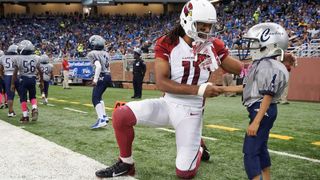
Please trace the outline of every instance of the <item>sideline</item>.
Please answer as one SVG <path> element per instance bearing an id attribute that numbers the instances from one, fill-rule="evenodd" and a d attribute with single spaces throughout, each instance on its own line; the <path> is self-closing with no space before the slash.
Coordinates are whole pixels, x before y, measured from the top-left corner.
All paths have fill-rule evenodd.
<path id="1" fill-rule="evenodd" d="M 99 169 L 106 167 L 107 166 L 84 155 L 72 151 L 68 149 L 47 140 L 6 122 L 0 119 L 0 179 L 30 179 L 34 180 L 53 179 L 87 180 L 95 180 L 100 179 L 95 176 L 94 172 Z M 115 179 L 135 179 L 132 177 L 121 177 Z"/>

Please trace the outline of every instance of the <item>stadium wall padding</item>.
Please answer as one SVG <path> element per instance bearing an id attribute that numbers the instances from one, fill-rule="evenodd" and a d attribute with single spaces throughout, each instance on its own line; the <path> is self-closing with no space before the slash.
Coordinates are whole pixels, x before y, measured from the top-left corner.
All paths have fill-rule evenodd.
<path id="1" fill-rule="evenodd" d="M 320 102 L 320 58 L 298 58 L 298 66 L 292 69 L 290 75 L 288 97 L 289 100 L 304 101 Z M 113 82 L 114 81 L 130 82 L 128 83 L 124 83 L 124 88 L 132 88 L 132 83 L 131 85 L 132 77 L 132 71 L 126 71 L 123 67 L 123 61 L 116 61 L 111 63 L 111 70 Z M 150 83 L 154 83 L 154 61 L 146 61 L 147 69 L 145 77 L 143 82 Z M 217 71 L 215 71 L 212 77 L 216 85 L 222 85 L 222 76 L 223 72 L 220 67 Z M 61 73 L 61 64 L 55 64 L 54 72 L 55 76 Z M 144 86 L 145 89 L 155 89 L 155 86 Z"/>
<path id="2" fill-rule="evenodd" d="M 298 61 L 298 66 L 292 69 L 290 73 L 289 87 L 288 94 L 288 99 L 290 100 L 307 101 L 320 102 L 320 59 L 319 57 L 316 57 L 312 58 L 299 58 Z"/>

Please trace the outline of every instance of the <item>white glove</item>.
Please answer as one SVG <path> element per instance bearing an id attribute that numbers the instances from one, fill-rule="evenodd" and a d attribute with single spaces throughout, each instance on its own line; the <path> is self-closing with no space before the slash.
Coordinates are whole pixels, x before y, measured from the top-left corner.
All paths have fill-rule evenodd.
<path id="1" fill-rule="evenodd" d="M 216 57 L 213 52 L 214 47 L 213 46 L 212 42 L 207 41 L 202 43 L 200 42 L 194 42 L 193 45 L 193 50 L 195 54 L 195 61 L 198 63 L 199 67 L 205 70 L 208 70 L 212 72 L 216 70 L 219 66 L 221 63 Z"/>

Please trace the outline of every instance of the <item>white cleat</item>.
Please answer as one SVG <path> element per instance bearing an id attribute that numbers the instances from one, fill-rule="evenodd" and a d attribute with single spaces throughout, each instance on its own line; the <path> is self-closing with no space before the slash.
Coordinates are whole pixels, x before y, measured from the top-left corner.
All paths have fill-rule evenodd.
<path id="1" fill-rule="evenodd" d="M 108 125 L 108 121 L 106 119 L 102 118 L 103 119 L 99 118 L 98 118 L 95 124 L 91 126 L 91 129 L 95 129 L 106 126 Z"/>
<path id="2" fill-rule="evenodd" d="M 8 117 L 16 117 L 16 116 L 15 112 L 10 112 L 12 113 L 8 113 Z"/>

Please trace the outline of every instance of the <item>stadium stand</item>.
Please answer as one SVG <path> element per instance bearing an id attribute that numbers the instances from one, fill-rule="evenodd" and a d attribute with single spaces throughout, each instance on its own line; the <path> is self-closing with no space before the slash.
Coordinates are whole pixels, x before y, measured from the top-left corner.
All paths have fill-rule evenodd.
<path id="1" fill-rule="evenodd" d="M 84 14 L 77 12 L 65 14 L 54 13 L 54 8 L 51 12 L 31 15 L 10 13 L 0 19 L 0 38 L 1 40 L 0 49 L 6 49 L 10 44 L 18 42 L 27 37 L 33 42 L 38 49 L 38 53 L 42 53 L 46 52 L 55 56 L 61 56 L 65 53 L 69 53 L 72 58 L 80 58 L 85 56 L 87 51 L 87 39 L 93 34 L 101 34 L 107 41 L 107 45 L 114 59 L 123 59 L 122 55 L 130 54 L 135 46 L 144 46 L 152 51 L 152 46 L 156 39 L 160 34 L 164 34 L 174 27 L 176 20 L 178 20 L 179 14 L 174 12 L 165 13 L 160 15 L 154 14 L 146 14 L 142 17 L 135 14 L 120 15 L 100 14 Z M 308 0 L 282 0 L 274 1 L 266 0 L 238 1 L 224 1 L 215 4 L 217 10 L 220 23 L 225 25 L 225 30 L 216 36 L 222 38 L 230 49 L 236 49 L 241 48 L 241 36 L 247 29 L 256 23 L 270 21 L 279 23 L 287 29 L 290 36 L 290 49 L 297 53 L 299 56 L 319 54 L 319 48 L 320 30 L 319 26 L 320 12 L 320 5 L 314 1 Z"/>

